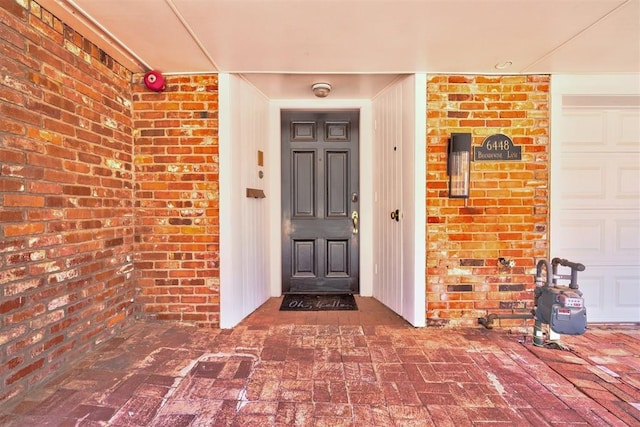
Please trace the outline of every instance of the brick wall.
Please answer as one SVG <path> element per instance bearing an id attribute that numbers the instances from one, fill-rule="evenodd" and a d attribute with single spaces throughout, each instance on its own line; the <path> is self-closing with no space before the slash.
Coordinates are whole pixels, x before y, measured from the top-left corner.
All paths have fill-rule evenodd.
<path id="1" fill-rule="evenodd" d="M 427 144 L 427 318 L 430 325 L 477 325 L 477 319 L 489 313 L 502 313 L 530 309 L 533 298 L 533 277 L 537 260 L 548 256 L 549 154 L 549 76 L 491 76 L 437 75 L 429 77 L 427 88 L 428 115 Z M 479 146 L 487 136 L 498 133 L 507 135 L 522 148 L 522 161 L 493 161 L 471 162 L 471 190 L 467 208 L 463 199 L 448 199 L 448 177 L 446 172 L 447 140 L 452 132 L 472 132 L 473 146 Z M 501 267 L 497 261 L 500 257 L 515 261 L 514 268 Z M 502 326 L 522 324 L 522 321 L 501 321 Z"/>
<path id="2" fill-rule="evenodd" d="M 99 49 L 33 2 L 2 0 L 0 4 L 0 179 L 0 402 L 26 390 L 52 374 L 66 363 L 107 338 L 128 323 L 133 310 L 133 209 L 132 130 L 130 73 Z"/>
<path id="3" fill-rule="evenodd" d="M 136 272 L 139 295 L 137 299 L 145 316 L 162 320 L 185 321 L 203 326 L 219 327 L 218 141 L 217 136 L 218 83 L 216 75 L 168 77 L 165 91 L 157 93 L 145 88 L 142 74 L 134 78 L 133 99 L 135 138 L 136 204 Z"/>
<path id="4" fill-rule="evenodd" d="M 142 85 L 142 75 L 133 76 L 110 57 L 31 0 L 0 0 L 0 288 L 0 402 L 29 389 L 131 322 L 138 306 L 143 317 L 188 322 L 211 327 L 219 326 L 219 272 L 217 76 L 168 76 L 165 92 L 153 93 Z M 428 85 L 428 228 L 427 315 L 429 324 L 475 325 L 479 316 L 531 306 L 534 266 L 538 258 L 547 257 L 548 199 L 548 77 L 431 76 Z M 470 203 L 447 198 L 446 145 L 450 132 L 473 132 L 475 146 L 491 133 L 505 133 L 524 149 L 522 162 L 473 162 Z M 516 261 L 513 268 L 498 267 L 499 256 Z"/>

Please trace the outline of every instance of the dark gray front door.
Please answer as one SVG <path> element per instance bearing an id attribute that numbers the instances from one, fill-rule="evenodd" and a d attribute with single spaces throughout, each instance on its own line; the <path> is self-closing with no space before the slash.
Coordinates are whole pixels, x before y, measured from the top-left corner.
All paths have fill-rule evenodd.
<path id="1" fill-rule="evenodd" d="M 281 111 L 282 142 L 282 290 L 287 293 L 359 292 L 359 250 L 358 246 L 359 210 L 358 166 L 359 126 L 359 111 Z"/>

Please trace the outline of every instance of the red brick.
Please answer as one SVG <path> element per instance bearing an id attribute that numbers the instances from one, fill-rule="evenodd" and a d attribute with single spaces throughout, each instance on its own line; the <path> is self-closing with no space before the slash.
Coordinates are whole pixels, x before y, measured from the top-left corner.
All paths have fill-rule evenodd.
<path id="1" fill-rule="evenodd" d="M 4 118 L 0 118 L 0 131 L 19 135 L 23 135 L 26 129 L 25 126 L 20 123 L 16 123 L 15 121 L 6 119 Z"/>
<path id="2" fill-rule="evenodd" d="M 183 207 L 192 208 L 195 201 L 190 198 L 180 202 L 184 195 L 195 194 L 199 197 L 206 197 L 207 192 L 218 190 L 208 183 L 217 181 L 217 173 L 211 168 L 204 166 L 214 161 L 212 156 L 217 154 L 217 146 L 202 147 L 203 135 L 217 135 L 217 122 L 200 116 L 199 111 L 206 110 L 217 104 L 217 92 L 199 92 L 203 85 L 216 89 L 217 80 L 216 76 L 176 76 L 168 78 L 167 87 L 161 96 L 148 94 L 143 86 L 134 85 L 134 90 L 143 92 L 133 96 L 134 126 L 140 131 L 136 146 L 137 162 L 143 173 L 138 174 L 139 184 L 138 199 L 150 201 L 140 205 L 145 207 L 145 216 L 136 218 L 139 223 L 149 227 L 148 232 L 154 235 L 162 234 L 172 236 L 162 247 L 165 254 L 158 252 L 157 245 L 140 244 L 140 259 L 148 262 L 135 264 L 142 278 L 173 277 L 170 281 L 163 279 L 156 281 L 156 288 L 144 288 L 145 295 L 155 295 L 146 305 L 145 311 L 155 313 L 158 319 L 173 319 L 177 315 L 185 321 L 207 322 L 209 318 L 204 313 L 219 313 L 218 296 L 211 300 L 205 295 L 213 292 L 207 288 L 200 290 L 196 287 L 205 284 L 201 278 L 198 285 L 194 280 L 195 272 L 204 277 L 211 277 L 218 274 L 216 270 L 207 270 L 205 259 L 209 257 L 209 246 L 197 242 L 209 242 L 213 240 L 205 225 L 194 225 L 192 218 L 170 215 L 162 201 L 183 203 Z M 167 173 L 175 164 L 199 164 L 201 170 L 194 174 L 189 167 Z M 208 224 L 217 224 L 218 209 L 207 209 L 205 214 L 199 216 L 209 219 Z M 181 130 L 185 125 L 192 129 L 187 136 Z M 174 144 L 179 136 L 180 145 Z"/>
<path id="3" fill-rule="evenodd" d="M 487 107 L 484 103 L 478 102 L 461 102 L 459 108 L 462 110 L 483 110 L 487 108 Z"/>
<path id="4" fill-rule="evenodd" d="M 0 314 L 5 315 L 10 312 L 24 306 L 26 302 L 26 298 L 22 297 L 18 297 L 20 298 L 15 298 L 11 300 L 3 301 L 5 302 L 0 303 Z"/>
<path id="5" fill-rule="evenodd" d="M 7 385 L 11 385 L 17 381 L 37 370 L 43 367 L 45 362 L 44 358 L 41 358 L 11 375 L 7 377 L 6 381 L 5 381 Z"/>
<path id="6" fill-rule="evenodd" d="M 54 372 L 56 364 L 71 358 L 75 348 L 88 348 L 131 319 L 132 310 L 122 306 L 122 301 L 133 297 L 133 275 L 117 274 L 124 266 L 112 264 L 116 259 L 133 256 L 133 142 L 132 113 L 126 103 L 131 100 L 130 73 L 95 47 L 34 2 L 28 2 L 27 9 L 12 0 L 2 2 L 3 27 L 0 31 L 0 39 L 8 45 L 5 84 L 0 90 L 0 159 L 0 186 L 2 210 L 0 232 L 4 237 L 1 244 L 0 280 L 5 296 L 0 306 L 5 327 L 0 338 L 0 354 L 10 350 L 15 360 L 25 360 L 27 365 L 11 366 L 12 371 L 3 375 L 6 396 L 25 391 Z M 86 62 L 77 58 L 63 38 L 63 29 L 71 40 L 99 61 Z M 78 319 L 90 319 L 93 328 L 75 341 L 65 341 L 82 329 Z M 83 273 L 93 280 L 78 280 L 75 276 Z M 76 219 L 93 219 L 92 223 L 74 223 Z M 79 296 L 92 304 L 74 303 Z M 89 109 L 84 100 L 93 96 L 93 102 Z M 104 117 L 114 118 L 114 124 L 102 122 Z M 101 218 L 121 218 L 106 224 Z M 54 309 L 64 303 L 71 310 Z M 117 323 L 109 323 L 109 318 L 118 318 Z M 17 47 L 26 48 L 24 52 L 15 51 Z M 92 170 L 91 165 L 99 165 L 100 169 Z"/>
<path id="7" fill-rule="evenodd" d="M 44 206 L 44 198 L 41 196 L 36 196 L 24 194 L 5 194 L 3 199 L 4 201 L 4 206 L 11 207 L 40 207 Z"/>
<path id="8" fill-rule="evenodd" d="M 27 223 L 25 224 L 16 224 L 6 225 L 4 228 L 4 234 L 8 237 L 28 235 L 38 234 L 43 232 L 45 228 L 43 223 Z"/>
<path id="9" fill-rule="evenodd" d="M 4 178 L 0 177 L 0 192 L 9 192 L 24 191 L 24 184 L 22 181 L 13 179 Z"/>
<path id="10" fill-rule="evenodd" d="M 474 324 L 474 317 L 486 314 L 506 303 L 532 302 L 532 292 L 484 292 L 466 293 L 444 292 L 445 288 L 455 289 L 457 284 L 490 285 L 494 277 L 509 277 L 513 283 L 530 283 L 530 278 L 521 279 L 523 266 L 533 267 L 536 257 L 548 257 L 548 245 L 546 241 L 548 192 L 538 193 L 537 186 L 540 182 L 548 184 L 548 163 L 549 139 L 533 141 L 536 135 L 549 135 L 548 112 L 539 117 L 541 111 L 549 111 L 548 76 L 466 76 L 430 76 L 427 85 L 427 99 L 442 101 L 442 110 L 429 108 L 427 122 L 427 190 L 427 208 L 430 212 L 427 242 L 438 242 L 438 250 L 428 251 L 428 266 L 446 265 L 446 269 L 428 267 L 427 278 L 445 276 L 447 280 L 444 289 L 438 281 L 427 280 L 427 316 L 429 324 Z M 471 196 L 465 208 L 462 201 L 448 198 L 448 177 L 446 173 L 446 158 L 447 141 L 451 132 L 471 132 L 473 136 L 477 127 L 481 136 L 474 136 L 473 145 L 480 146 L 488 128 L 510 136 L 515 144 L 522 147 L 525 154 L 530 148 L 543 157 L 515 162 L 472 162 L 471 167 Z M 517 259 L 517 268 L 498 272 L 497 258 L 504 255 Z M 471 272 L 450 260 L 478 260 L 480 267 L 473 267 Z M 442 116 L 460 120 L 442 121 Z M 529 171 L 540 171 L 540 177 L 536 177 Z M 542 212 L 542 217 L 533 216 L 532 212 Z M 441 224 L 446 225 L 446 229 L 435 228 Z M 444 78 L 450 85 L 441 84 Z M 518 253 L 512 253 L 516 245 Z M 540 79 L 541 84 L 532 84 Z"/>
<path id="11" fill-rule="evenodd" d="M 23 163 L 25 159 L 24 153 L 11 150 L 0 147 L 0 157 L 4 163 Z"/>
<path id="12" fill-rule="evenodd" d="M 13 105 L 8 103 L 0 104 L 0 115 L 2 115 L 7 119 L 13 119 L 20 122 L 23 122 L 35 125 L 39 125 L 41 121 L 41 117 L 39 113 L 35 112 L 30 109 Z"/>

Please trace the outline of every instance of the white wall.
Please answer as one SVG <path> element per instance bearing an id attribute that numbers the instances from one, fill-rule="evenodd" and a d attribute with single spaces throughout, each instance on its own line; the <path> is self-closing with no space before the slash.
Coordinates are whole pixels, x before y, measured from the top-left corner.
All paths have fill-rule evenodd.
<path id="1" fill-rule="evenodd" d="M 405 143 L 402 155 L 403 187 L 403 210 L 406 214 L 404 220 L 406 225 L 403 229 L 403 317 L 409 321 L 413 326 L 420 327 L 426 325 L 426 169 L 427 162 L 426 153 L 426 93 L 427 81 L 426 74 L 416 74 L 402 81 L 403 95 L 403 101 L 402 132 Z"/>
<path id="2" fill-rule="evenodd" d="M 233 327 L 267 300 L 269 296 L 268 273 L 269 269 L 268 242 L 269 200 L 267 167 L 258 167 L 258 150 L 263 151 L 265 162 L 270 153 L 267 138 L 269 127 L 269 102 L 261 93 L 238 76 L 226 74 L 219 74 L 219 121 L 220 181 L 220 323 L 222 328 Z M 265 190 L 267 198 L 259 199 L 246 197 L 246 188 Z M 258 177 L 261 170 L 266 175 L 262 178 Z"/>
<path id="3" fill-rule="evenodd" d="M 373 296 L 395 312 L 402 315 L 403 285 L 402 228 L 406 215 L 403 204 L 402 183 L 402 154 L 404 150 L 402 128 L 402 99 L 403 91 L 401 83 L 397 81 L 374 98 L 373 107 L 374 130 L 373 135 L 374 157 L 374 168 L 377 172 L 374 176 L 374 273 Z M 397 221 L 391 218 L 391 211 L 399 210 L 401 220 Z"/>
<path id="4" fill-rule="evenodd" d="M 269 100 L 241 78 L 234 75 L 219 74 L 220 216 L 221 327 L 230 329 L 270 297 L 281 296 L 281 219 L 280 110 L 285 109 L 358 109 L 360 113 L 360 296 L 373 296 L 376 266 L 389 265 L 393 261 L 382 255 L 374 256 L 374 245 L 384 245 L 386 239 L 374 225 L 374 214 L 388 219 L 390 208 L 378 206 L 374 211 L 376 188 L 384 178 L 374 158 L 372 100 Z M 426 231 L 425 188 L 426 75 L 415 75 L 397 81 L 388 91 L 399 95 L 391 108 L 383 95 L 375 101 L 379 110 L 391 115 L 382 121 L 393 127 L 392 137 L 402 146 L 398 167 L 394 170 L 400 184 L 396 189 L 402 214 L 401 237 L 397 241 L 397 250 L 405 254 L 397 269 L 402 279 L 386 295 L 396 300 L 393 308 L 415 326 L 425 326 L 425 235 Z M 264 189 L 266 199 L 255 200 L 245 198 L 246 187 Z M 257 150 L 264 151 L 264 168 L 257 167 Z M 260 168 L 265 178 L 257 178 Z"/>
<path id="5" fill-rule="evenodd" d="M 426 314 L 425 284 L 426 248 L 426 191 L 425 187 L 426 165 L 426 75 L 420 74 L 402 78 L 382 91 L 373 101 L 374 182 L 374 271 L 373 296 L 416 326 L 424 326 Z M 398 209 L 400 215 L 399 222 L 391 217 L 391 212 Z"/>

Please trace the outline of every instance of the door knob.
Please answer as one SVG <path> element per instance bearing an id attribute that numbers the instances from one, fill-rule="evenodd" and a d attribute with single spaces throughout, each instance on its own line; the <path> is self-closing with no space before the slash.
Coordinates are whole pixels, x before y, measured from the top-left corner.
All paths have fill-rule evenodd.
<path id="1" fill-rule="evenodd" d="M 353 224 L 353 234 L 357 234 L 358 232 L 358 212 L 354 210 L 351 215 L 352 220 Z"/>
<path id="2" fill-rule="evenodd" d="M 397 208 L 396 210 L 391 212 L 390 215 L 391 219 L 394 219 L 397 223 L 399 220 L 399 211 Z"/>

